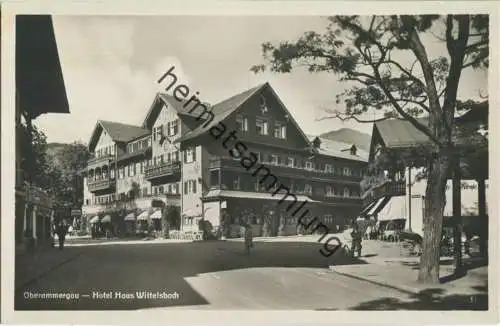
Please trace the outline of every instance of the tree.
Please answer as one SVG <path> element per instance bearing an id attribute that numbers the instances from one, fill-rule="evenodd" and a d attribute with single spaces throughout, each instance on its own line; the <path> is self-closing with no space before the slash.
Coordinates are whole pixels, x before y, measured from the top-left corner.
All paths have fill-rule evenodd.
<path id="1" fill-rule="evenodd" d="M 306 66 L 310 72 L 324 72 L 337 74 L 350 86 L 337 97 L 337 103 L 344 102 L 346 106 L 345 111 L 329 110 L 331 117 L 343 120 L 353 119 L 359 122 L 374 122 L 363 118 L 363 114 L 377 112 L 385 114 L 380 120 L 391 118 L 405 119 L 429 138 L 428 158 L 425 162 L 428 174 L 426 193 L 427 202 L 425 212 L 423 250 L 418 278 L 420 282 L 439 283 L 439 249 L 442 227 L 446 181 L 456 156 L 455 145 L 452 136 L 457 99 L 458 87 L 463 68 L 487 68 L 489 63 L 489 15 L 455 15 L 395 16 L 338 16 L 328 18 L 330 22 L 325 33 L 307 32 L 295 42 L 283 42 L 277 45 L 266 43 L 261 46 L 267 64 L 254 66 L 250 69 L 256 73 L 269 69 L 274 72 L 289 73 L 297 66 Z M 423 35 L 431 35 L 438 31 L 442 34 L 435 36 L 446 44 L 447 56 L 431 59 L 422 39 Z M 427 124 L 416 118 L 424 115 L 428 117 Z M 403 59 L 405 55 L 413 58 L 407 62 Z"/>

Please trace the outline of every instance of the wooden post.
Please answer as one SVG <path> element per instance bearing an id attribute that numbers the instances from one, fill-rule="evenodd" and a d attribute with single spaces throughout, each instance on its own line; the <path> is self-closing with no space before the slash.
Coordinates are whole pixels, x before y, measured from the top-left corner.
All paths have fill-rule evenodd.
<path id="1" fill-rule="evenodd" d="M 454 241 L 455 274 L 459 275 L 465 272 L 463 264 L 462 255 L 462 248 L 461 244 L 462 232 L 462 221 L 461 198 L 461 180 L 460 161 L 460 157 L 456 156 L 452 163 L 452 188 L 453 210 L 453 229 Z"/>
<path id="2" fill-rule="evenodd" d="M 486 201 L 485 180 L 481 179 L 477 180 L 478 184 L 478 211 L 480 222 L 481 227 L 480 228 L 481 232 L 480 237 L 480 250 L 481 256 L 487 258 L 488 256 L 487 248 L 488 236 L 488 226 L 487 228 L 488 223 L 486 209 Z"/>

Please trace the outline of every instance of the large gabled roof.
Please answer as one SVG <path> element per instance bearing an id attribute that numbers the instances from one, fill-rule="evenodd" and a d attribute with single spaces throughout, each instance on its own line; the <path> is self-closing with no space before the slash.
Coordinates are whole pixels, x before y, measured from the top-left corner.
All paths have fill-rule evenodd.
<path id="1" fill-rule="evenodd" d="M 203 134 L 208 131 L 212 127 L 218 124 L 223 121 L 232 113 L 238 110 L 252 95 L 256 93 L 262 89 L 268 84 L 266 83 L 247 90 L 243 92 L 237 94 L 214 105 L 210 110 L 214 115 L 214 119 L 210 123 L 206 125 L 202 120 L 198 127 L 188 132 L 182 137 L 176 141 L 179 142 L 195 138 Z"/>
<path id="2" fill-rule="evenodd" d="M 390 119 L 382 121 L 375 122 L 374 127 L 378 132 L 386 148 L 406 147 L 417 146 L 427 143 L 429 140 L 428 136 L 416 128 L 410 121 L 398 119 Z M 416 120 L 423 125 L 428 125 L 428 119 L 424 118 L 421 118 Z"/>
<path id="3" fill-rule="evenodd" d="M 189 112 L 189 110 L 193 104 L 186 104 L 190 99 L 179 100 L 173 96 L 165 93 L 156 93 L 154 100 L 150 107 L 142 124 L 142 128 L 151 129 L 159 114 L 164 104 L 175 109 L 177 114 L 195 117 L 198 117 L 197 112 Z M 204 103 L 204 104 L 208 106 L 208 103 Z"/>
<path id="4" fill-rule="evenodd" d="M 147 129 L 139 126 L 126 124 L 122 123 L 103 120 L 98 120 L 94 129 L 92 133 L 91 138 L 89 142 L 89 150 L 93 151 L 98 141 L 101 134 L 102 130 L 106 131 L 114 142 L 121 142 L 125 143 L 147 135 L 151 132 Z"/>

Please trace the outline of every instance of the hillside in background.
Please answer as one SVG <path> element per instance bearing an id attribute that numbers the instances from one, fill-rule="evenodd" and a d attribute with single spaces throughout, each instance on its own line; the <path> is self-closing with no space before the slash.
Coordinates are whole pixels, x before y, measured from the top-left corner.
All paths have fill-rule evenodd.
<path id="1" fill-rule="evenodd" d="M 60 165 L 60 156 L 65 148 L 70 146 L 70 144 L 62 143 L 48 143 L 47 146 L 47 150 L 46 152 L 49 158 L 49 161 L 56 165 Z"/>
<path id="2" fill-rule="evenodd" d="M 320 135 L 320 137 L 335 141 L 348 143 L 351 144 L 355 144 L 357 147 L 366 151 L 369 151 L 371 139 L 371 135 L 364 133 L 348 128 L 342 128 L 340 129 L 331 131 Z"/>

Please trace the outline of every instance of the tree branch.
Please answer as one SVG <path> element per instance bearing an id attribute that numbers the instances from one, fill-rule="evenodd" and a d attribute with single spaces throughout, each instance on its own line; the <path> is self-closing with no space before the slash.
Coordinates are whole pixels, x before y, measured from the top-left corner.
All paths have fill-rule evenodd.
<path id="1" fill-rule="evenodd" d="M 394 117 L 389 116 L 377 119 L 369 120 L 364 120 L 360 119 L 354 114 L 348 114 L 337 111 L 332 111 L 333 116 L 323 117 L 316 120 L 316 121 L 320 121 L 334 119 L 338 119 L 344 122 L 350 120 L 354 120 L 359 123 L 373 123 L 382 121 L 390 119 L 394 119 Z M 396 119 L 404 120 L 405 119 L 397 118 Z"/>

